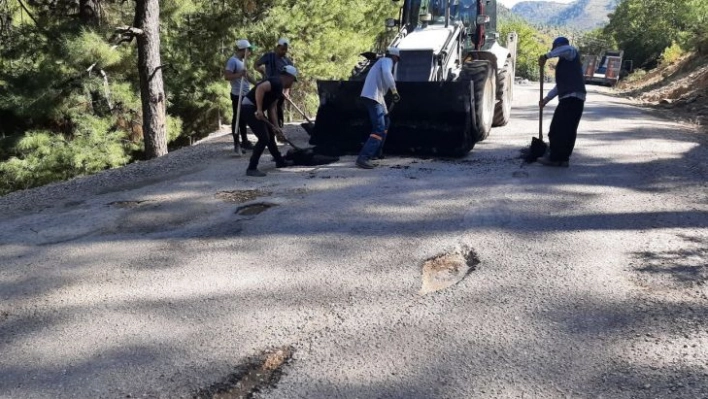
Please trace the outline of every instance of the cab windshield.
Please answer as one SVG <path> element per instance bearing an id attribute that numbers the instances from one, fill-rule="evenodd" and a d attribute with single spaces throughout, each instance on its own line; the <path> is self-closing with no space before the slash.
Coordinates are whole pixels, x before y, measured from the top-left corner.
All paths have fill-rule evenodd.
<path id="1" fill-rule="evenodd" d="M 445 24 L 445 8 L 448 2 L 450 3 L 450 9 L 451 21 L 455 22 L 457 21 L 462 22 L 466 25 L 472 25 L 476 18 L 476 13 L 477 9 L 475 0 L 422 0 L 416 3 L 420 3 L 419 14 L 424 20 L 426 14 L 430 14 L 430 19 L 429 24 Z"/>

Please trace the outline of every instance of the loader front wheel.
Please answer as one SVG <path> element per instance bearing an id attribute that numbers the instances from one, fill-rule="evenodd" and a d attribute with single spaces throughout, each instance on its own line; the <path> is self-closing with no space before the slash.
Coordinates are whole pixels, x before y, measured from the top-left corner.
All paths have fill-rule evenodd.
<path id="1" fill-rule="evenodd" d="M 494 66 L 489 61 L 481 60 L 474 61 L 465 63 L 460 75 L 460 80 L 473 82 L 474 99 L 475 121 L 473 136 L 476 141 L 481 141 L 487 138 L 492 127 L 494 116 L 496 92 L 496 75 Z"/>
<path id="2" fill-rule="evenodd" d="M 498 127 L 507 125 L 510 119 L 511 111 L 511 104 L 513 96 L 513 81 L 514 77 L 512 64 L 510 59 L 507 59 L 504 66 L 503 70 L 499 73 L 497 89 L 497 100 L 493 124 L 494 127 Z"/>

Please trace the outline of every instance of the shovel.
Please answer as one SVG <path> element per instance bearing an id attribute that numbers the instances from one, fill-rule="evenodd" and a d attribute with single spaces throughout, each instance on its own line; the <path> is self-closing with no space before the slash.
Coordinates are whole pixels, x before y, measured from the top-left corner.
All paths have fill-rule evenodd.
<path id="1" fill-rule="evenodd" d="M 544 71 L 541 67 L 540 74 L 540 90 L 539 113 L 539 133 L 538 138 L 534 137 L 532 139 L 531 145 L 525 158 L 526 163 L 532 163 L 545 154 L 548 146 L 543 140 L 543 112 L 544 108 L 540 106 L 540 101 L 543 101 L 544 95 Z"/>
<path id="2" fill-rule="evenodd" d="M 307 122 L 308 123 L 302 123 L 301 126 L 306 132 L 309 136 L 312 136 L 314 131 L 314 122 L 311 121 L 304 111 L 299 108 L 292 100 L 289 96 L 285 96 L 286 100 L 304 117 Z"/>
<path id="3" fill-rule="evenodd" d="M 274 131 L 272 132 L 276 132 L 280 131 L 282 135 L 282 141 L 286 142 L 288 144 L 296 150 L 301 150 L 303 149 L 297 146 L 289 140 L 282 130 L 278 128 L 268 120 L 267 119 L 263 121 Z"/>

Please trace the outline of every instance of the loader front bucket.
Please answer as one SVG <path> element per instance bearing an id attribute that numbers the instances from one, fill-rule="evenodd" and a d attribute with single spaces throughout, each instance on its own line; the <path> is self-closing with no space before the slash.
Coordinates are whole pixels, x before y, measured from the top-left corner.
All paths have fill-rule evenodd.
<path id="1" fill-rule="evenodd" d="M 474 99 L 471 82 L 398 82 L 397 88 L 402 100 L 396 104 L 390 114 L 391 124 L 385 144 L 385 152 L 391 154 L 411 154 L 453 156 L 463 156 L 473 148 L 478 135 L 474 128 Z M 358 153 L 372 132 L 372 128 L 368 114 L 363 101 L 360 96 L 364 82 L 346 81 L 318 81 L 318 90 L 320 101 L 314 130 L 309 144 L 315 145 L 320 152 L 338 155 Z"/>

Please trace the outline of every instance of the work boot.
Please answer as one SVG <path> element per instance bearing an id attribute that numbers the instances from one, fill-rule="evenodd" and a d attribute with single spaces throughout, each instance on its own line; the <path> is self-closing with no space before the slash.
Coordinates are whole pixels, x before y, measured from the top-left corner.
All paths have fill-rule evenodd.
<path id="1" fill-rule="evenodd" d="M 369 161 L 370 160 L 362 159 L 357 159 L 356 164 L 357 167 L 364 169 L 374 169 L 375 167 L 376 166 Z"/>
<path id="2" fill-rule="evenodd" d="M 569 167 L 569 162 L 567 161 L 554 161 L 547 157 L 544 157 L 539 159 L 536 161 L 545 166 L 560 167 Z"/>
<path id="3" fill-rule="evenodd" d="M 267 176 L 267 174 L 257 169 L 247 169 L 246 174 L 247 176 L 254 177 L 263 177 Z"/>

